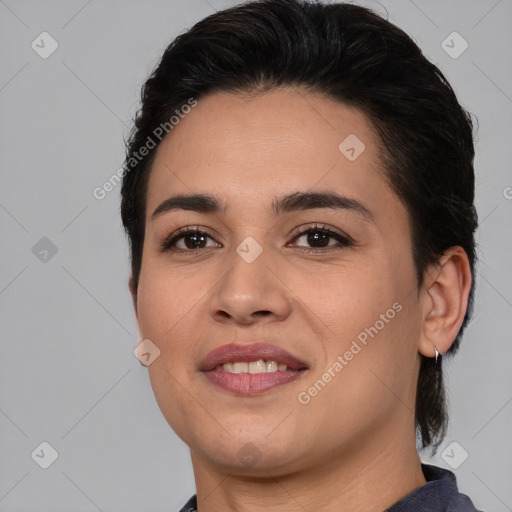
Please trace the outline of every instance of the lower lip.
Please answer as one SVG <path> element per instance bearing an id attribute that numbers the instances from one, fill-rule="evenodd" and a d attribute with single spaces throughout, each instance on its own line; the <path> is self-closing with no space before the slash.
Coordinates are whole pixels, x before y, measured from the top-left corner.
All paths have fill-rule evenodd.
<path id="1" fill-rule="evenodd" d="M 241 395 L 249 395 L 258 394 L 279 386 L 293 381 L 300 377 L 304 370 L 296 371 L 290 370 L 256 374 L 238 373 L 240 374 L 223 371 L 212 370 L 212 371 L 203 372 L 206 377 L 214 384 L 221 387 L 226 390 Z"/>

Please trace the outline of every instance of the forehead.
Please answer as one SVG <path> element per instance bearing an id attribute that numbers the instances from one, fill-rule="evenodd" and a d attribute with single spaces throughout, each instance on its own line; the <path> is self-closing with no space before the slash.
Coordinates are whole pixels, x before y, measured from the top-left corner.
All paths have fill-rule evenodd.
<path id="1" fill-rule="evenodd" d="M 227 202 L 249 205 L 253 207 L 269 203 L 276 195 L 317 189 L 329 189 L 357 199 L 399 202 L 387 186 L 379 155 L 379 139 L 368 119 L 358 110 L 322 95 L 308 93 L 299 89 L 284 88 L 254 95 L 223 92 L 212 94 L 198 100 L 197 106 L 184 116 L 158 147 L 149 182 L 147 206 L 148 215 L 163 199 L 172 194 L 207 193 L 218 196 Z"/>

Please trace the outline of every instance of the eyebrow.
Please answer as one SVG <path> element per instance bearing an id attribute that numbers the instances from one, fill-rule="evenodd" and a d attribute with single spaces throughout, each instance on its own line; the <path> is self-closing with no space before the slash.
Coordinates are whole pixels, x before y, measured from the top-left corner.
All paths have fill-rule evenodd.
<path id="1" fill-rule="evenodd" d="M 355 199 L 329 192 L 297 192 L 275 199 L 272 203 L 272 209 L 275 215 L 297 211 L 321 208 L 328 208 L 338 210 L 347 210 L 358 214 L 365 219 L 369 221 L 374 221 L 374 216 L 371 210 Z M 157 206 L 153 213 L 151 218 L 153 219 L 165 213 L 175 210 L 188 210 L 195 211 L 199 213 L 221 213 L 225 212 L 226 208 L 217 198 L 207 194 L 194 194 L 192 195 L 180 195 L 169 197 Z"/>

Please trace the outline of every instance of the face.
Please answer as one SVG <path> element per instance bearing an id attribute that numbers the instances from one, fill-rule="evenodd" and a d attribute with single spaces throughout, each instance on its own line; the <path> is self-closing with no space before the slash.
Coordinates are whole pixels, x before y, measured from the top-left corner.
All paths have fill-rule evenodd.
<path id="1" fill-rule="evenodd" d="M 388 186 L 379 156 L 378 138 L 367 118 L 358 110 L 322 96 L 286 88 L 253 96 L 231 93 L 218 93 L 202 98 L 159 145 L 148 185 L 145 237 L 141 272 L 135 300 L 141 338 L 153 341 L 161 355 L 147 368 L 160 410 L 177 434 L 188 444 L 195 459 L 214 466 L 250 473 L 270 471 L 276 475 L 368 451 L 402 434 L 414 436 L 414 400 L 418 368 L 417 346 L 420 333 L 420 310 L 412 252 L 409 220 L 404 206 Z"/>

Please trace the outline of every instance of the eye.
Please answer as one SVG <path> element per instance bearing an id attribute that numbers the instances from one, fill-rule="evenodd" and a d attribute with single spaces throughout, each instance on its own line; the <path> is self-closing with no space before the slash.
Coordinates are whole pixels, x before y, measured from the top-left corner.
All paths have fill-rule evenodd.
<path id="1" fill-rule="evenodd" d="M 197 228 L 184 227 L 173 233 L 164 240 L 161 246 L 162 251 L 192 252 L 196 252 L 208 247 L 220 247 L 221 245 L 205 232 Z"/>
<path id="2" fill-rule="evenodd" d="M 304 229 L 298 228 L 297 230 L 298 234 L 294 237 L 293 241 L 295 245 L 304 249 L 310 252 L 325 252 L 351 246 L 355 243 L 349 236 L 331 229 L 325 226 L 314 225 L 314 226 Z"/>
<path id="3" fill-rule="evenodd" d="M 292 241 L 292 245 L 298 247 L 302 250 L 313 253 L 323 253 L 355 245 L 353 239 L 347 235 L 329 228 L 324 225 L 314 225 L 307 228 L 297 228 L 295 236 Z M 170 235 L 161 243 L 161 251 L 172 251 L 192 254 L 211 247 L 223 247 L 217 242 L 206 232 L 197 227 L 183 227 L 174 232 Z"/>

